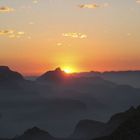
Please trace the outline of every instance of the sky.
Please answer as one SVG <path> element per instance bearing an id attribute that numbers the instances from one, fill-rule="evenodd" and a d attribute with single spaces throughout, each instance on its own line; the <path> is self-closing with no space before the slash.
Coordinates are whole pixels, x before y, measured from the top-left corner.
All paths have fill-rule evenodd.
<path id="1" fill-rule="evenodd" d="M 25 75 L 39 75 L 45 71 L 60 67 L 63 69 L 68 69 L 74 72 L 91 71 L 107 71 L 116 70 L 114 71 L 123 70 L 140 70 L 140 0 L 0 0 L 0 65 L 7 65 L 13 69 L 20 72 Z"/>

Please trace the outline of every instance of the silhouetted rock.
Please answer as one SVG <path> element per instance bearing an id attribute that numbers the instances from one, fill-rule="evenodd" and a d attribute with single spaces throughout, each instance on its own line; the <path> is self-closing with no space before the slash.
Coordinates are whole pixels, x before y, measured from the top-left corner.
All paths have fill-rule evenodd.
<path id="1" fill-rule="evenodd" d="M 60 82 L 64 80 L 67 76 L 67 74 L 59 68 L 57 68 L 53 71 L 49 71 L 45 73 L 41 76 L 38 78 L 37 77 L 37 81 L 41 81 L 42 83 L 42 81 L 49 82 Z"/>
<path id="2" fill-rule="evenodd" d="M 28 129 L 28 130 L 24 132 L 24 134 L 20 136 L 13 139 L 14 140 L 53 140 L 54 138 L 47 132 L 36 127 L 32 127 L 34 128 Z"/>
<path id="3" fill-rule="evenodd" d="M 133 107 L 131 107 L 131 108 L 124 112 L 118 113 L 112 116 L 110 120 L 106 123 L 96 122 L 98 121 L 86 120 L 80 121 L 78 125 L 77 125 L 75 130 L 72 136 L 72 138 L 86 139 L 95 138 L 103 136 L 105 138 L 107 137 L 105 136 L 111 135 L 114 131 L 118 129 L 119 126 L 125 122 L 130 119 L 136 114 L 138 113 L 136 112 L 140 112 L 139 107 L 136 109 Z M 116 139 L 119 140 L 121 139 Z M 112 140 L 114 140 L 113 138 Z"/>
<path id="4" fill-rule="evenodd" d="M 25 134 L 23 135 L 30 135 L 43 134 L 49 134 L 43 130 L 42 130 L 37 127 L 32 127 L 34 128 L 29 129 L 23 133 Z"/>
<path id="5" fill-rule="evenodd" d="M 117 128 L 118 129 L 114 131 L 110 137 L 112 138 L 110 139 L 117 140 L 140 140 L 140 111 L 138 107 L 135 111 L 133 109 L 131 112 L 132 114 Z"/>
<path id="6" fill-rule="evenodd" d="M 9 67 L 5 66 L 0 66 L 0 82 L 8 81 L 19 80 L 23 80 L 23 77 L 20 73 L 10 70 Z"/>
<path id="7" fill-rule="evenodd" d="M 19 83 L 24 81 L 24 79 L 22 75 L 20 73 L 10 70 L 10 68 L 6 66 L 0 66 L 0 90 L 2 88 L 3 90 L 3 88 L 8 90 L 12 89 L 16 89 L 19 88 Z"/>
<path id="8" fill-rule="evenodd" d="M 108 124 L 114 124 L 112 125 L 119 124 L 120 124 L 126 120 L 133 116 L 133 115 L 136 111 L 136 110 L 133 106 L 131 107 L 127 110 L 127 111 L 113 115 L 109 121 Z"/>
<path id="9" fill-rule="evenodd" d="M 140 140 L 140 110 L 138 106 L 135 110 L 135 108 L 131 107 L 130 109 L 123 113 L 116 115 L 115 117 L 119 118 L 123 118 L 124 121 L 112 132 L 113 133 L 107 136 L 95 139 L 93 140 Z"/>
<path id="10" fill-rule="evenodd" d="M 135 114 L 136 109 L 134 107 L 130 107 L 127 111 L 119 113 L 116 114 L 112 116 L 110 120 L 106 123 L 106 128 L 105 126 L 104 131 L 103 130 L 101 135 L 104 136 L 110 135 L 113 131 L 117 129 L 121 124 L 130 118 Z"/>

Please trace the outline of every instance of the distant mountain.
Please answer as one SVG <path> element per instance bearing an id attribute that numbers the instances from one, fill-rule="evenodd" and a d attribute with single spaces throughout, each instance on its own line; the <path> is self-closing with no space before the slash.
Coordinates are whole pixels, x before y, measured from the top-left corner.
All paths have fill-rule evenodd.
<path id="1" fill-rule="evenodd" d="M 121 71 L 115 72 L 116 71 L 112 72 L 105 72 L 101 74 L 102 77 L 106 79 L 114 82 L 119 84 L 123 84 L 130 85 L 134 87 L 140 88 L 140 71 Z"/>
<path id="2" fill-rule="evenodd" d="M 23 77 L 20 73 L 13 71 L 8 67 L 6 66 L 0 66 L 0 89 L 4 89 L 3 88 L 8 90 L 12 89 L 16 89 L 19 88 L 19 84 L 20 82 L 24 82 L 25 81 Z"/>
<path id="3" fill-rule="evenodd" d="M 10 68 L 6 66 L 0 66 L 0 82 L 10 81 L 14 81 L 23 80 L 23 77 L 20 73 L 10 70 Z"/>
<path id="4" fill-rule="evenodd" d="M 127 118 L 124 122 L 122 122 L 118 128 L 114 130 L 112 134 L 108 136 L 95 139 L 93 140 L 140 140 L 140 105 L 139 107 L 135 109 L 134 108 L 132 109 L 131 107 L 131 111 L 129 110 L 130 112 L 128 113 L 131 114 L 132 115 L 129 115 L 129 118 L 126 114 L 126 119 Z M 127 115 L 128 112 L 126 112 Z M 123 114 L 125 115 L 125 113 Z"/>
<path id="5" fill-rule="evenodd" d="M 44 82 L 42 81 L 49 82 L 60 82 L 64 80 L 67 76 L 67 74 L 59 68 L 57 68 L 53 71 L 49 71 L 45 73 L 39 77 L 38 76 L 37 81 Z"/>
<path id="6" fill-rule="evenodd" d="M 82 77 L 76 78 L 78 77 L 72 77 L 68 79 L 66 85 L 73 87 L 77 87 L 76 88 L 80 87 L 82 91 L 82 88 L 88 88 L 88 90 L 92 88 L 93 89 L 95 87 L 100 87 L 98 86 L 107 87 L 111 87 L 109 88 L 114 87 L 118 84 L 116 84 L 108 80 L 106 80 L 98 76 L 96 77 Z"/>
<path id="7" fill-rule="evenodd" d="M 63 87 L 73 88 L 71 89 L 76 88 L 76 89 L 81 88 L 80 90 L 82 91 L 82 88 L 85 88 L 89 90 L 90 89 L 96 86 L 96 87 L 100 86 L 107 87 L 113 87 L 117 85 L 115 83 L 100 77 L 101 76 L 90 77 L 82 76 L 78 77 L 80 76 L 75 76 L 75 74 L 67 74 L 59 68 L 57 68 L 53 71 L 49 71 L 45 73 L 39 77 L 38 77 L 36 81 L 40 82 L 49 83 L 58 83 L 56 84 L 61 83 L 59 84 Z M 56 86 L 55 84 L 54 86 Z"/>
<path id="8" fill-rule="evenodd" d="M 101 122 L 90 120 L 83 120 L 81 121 L 77 124 L 77 125 L 73 134 L 72 136 L 71 134 L 71 138 L 76 139 L 90 139 L 94 137 L 95 136 L 99 135 L 100 131 L 104 128 L 106 124 Z"/>
<path id="9" fill-rule="evenodd" d="M 121 84 L 126 85 L 130 85 L 137 88 L 140 88 L 140 71 L 110 71 L 106 72 L 90 71 L 92 72 L 87 72 L 75 73 L 71 74 L 72 79 L 82 79 L 80 78 L 84 79 L 81 77 L 88 78 L 99 77 L 105 80 L 108 80 L 121 85 Z M 59 68 L 57 68 L 57 69 L 53 71 L 49 71 L 42 75 L 38 78 L 36 79 L 39 81 L 50 81 L 48 82 L 52 81 L 55 82 L 53 81 L 59 82 L 64 80 L 68 75 L 63 71 Z"/>
<path id="10" fill-rule="evenodd" d="M 19 136 L 18 136 L 12 140 L 54 140 L 54 138 L 47 132 L 36 127 L 32 127 L 34 128 L 29 129 L 26 131 L 25 131 L 23 135 Z"/>
<path id="11" fill-rule="evenodd" d="M 118 84 L 121 84 L 130 85 L 137 88 L 140 88 L 140 71 L 112 71 L 104 72 L 90 71 L 92 72 L 88 72 L 76 73 L 72 75 L 75 77 L 96 77 L 98 76 L 103 78 L 104 79 L 114 82 Z"/>

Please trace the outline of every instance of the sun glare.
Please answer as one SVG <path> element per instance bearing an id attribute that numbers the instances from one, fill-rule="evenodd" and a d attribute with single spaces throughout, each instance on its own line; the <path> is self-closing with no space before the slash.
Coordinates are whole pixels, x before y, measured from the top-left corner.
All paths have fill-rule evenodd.
<path id="1" fill-rule="evenodd" d="M 75 71 L 71 68 L 67 67 L 62 69 L 64 70 L 63 71 L 68 74 L 73 73 Z"/>
<path id="2" fill-rule="evenodd" d="M 69 69 L 64 69 L 64 72 L 70 74 L 68 73 L 72 73 L 73 72 Z"/>

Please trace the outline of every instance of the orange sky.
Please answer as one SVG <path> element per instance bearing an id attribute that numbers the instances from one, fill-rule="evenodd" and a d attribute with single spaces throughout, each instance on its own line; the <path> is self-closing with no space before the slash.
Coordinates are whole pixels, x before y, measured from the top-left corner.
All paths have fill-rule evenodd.
<path id="1" fill-rule="evenodd" d="M 119 0 L 115 1 L 109 0 L 100 0 L 97 2 L 90 0 L 46 0 L 39 0 L 35 2 L 31 0 L 20 1 L 18 0 L 10 1 L 12 0 L 4 0 L 0 2 L 0 17 L 1 21 L 0 26 L 0 65 L 7 65 L 13 69 L 18 71 L 26 75 L 38 75 L 45 71 L 60 67 L 63 69 L 70 69 L 74 72 L 89 71 L 93 70 L 97 71 L 124 70 L 139 70 L 140 68 L 140 27 L 139 28 L 140 22 L 140 3 L 135 0 L 129 0 L 125 1 Z"/>

